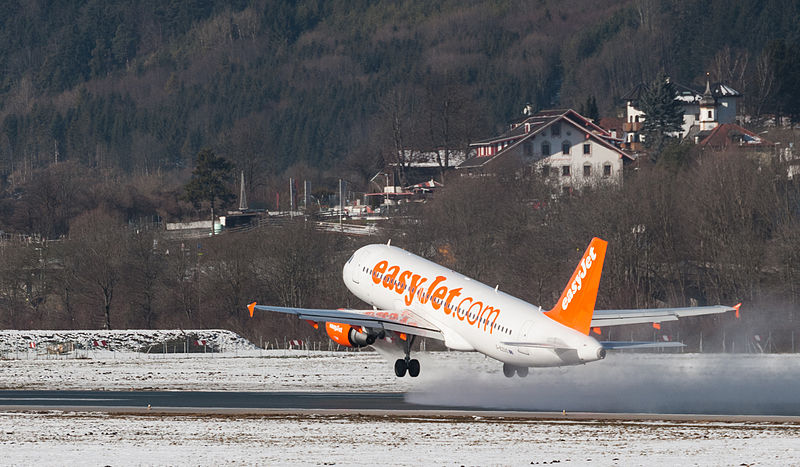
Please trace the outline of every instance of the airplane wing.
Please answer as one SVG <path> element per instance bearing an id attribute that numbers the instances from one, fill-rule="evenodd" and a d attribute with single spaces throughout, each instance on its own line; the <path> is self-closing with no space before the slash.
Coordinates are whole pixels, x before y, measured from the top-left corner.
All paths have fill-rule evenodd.
<path id="1" fill-rule="evenodd" d="M 283 307 L 259 305 L 253 303 L 248 306 L 251 316 L 254 310 L 262 310 L 296 315 L 300 319 L 318 322 L 333 322 L 371 328 L 382 329 L 441 340 L 444 340 L 441 329 L 408 310 L 397 311 L 393 310 L 382 310 L 322 309 Z"/>
<path id="2" fill-rule="evenodd" d="M 668 321 L 675 321 L 682 317 L 723 313 L 731 311 L 736 311 L 738 318 L 738 312 L 740 303 L 732 307 L 719 305 L 711 306 L 676 308 L 634 309 L 626 310 L 595 310 L 591 322 L 592 327 L 614 326 L 621 325 L 647 323 L 658 323 Z"/>

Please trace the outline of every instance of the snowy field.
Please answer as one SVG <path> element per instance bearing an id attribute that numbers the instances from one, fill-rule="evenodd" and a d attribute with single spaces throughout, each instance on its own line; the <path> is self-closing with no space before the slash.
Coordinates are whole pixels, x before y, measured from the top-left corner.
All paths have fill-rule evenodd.
<path id="1" fill-rule="evenodd" d="M 645 422 L 609 423 L 469 419 L 334 417 L 280 417 L 112 416 L 96 413 L 0 413 L 2 464 L 33 465 L 307 465 L 539 465 L 548 464 L 571 465 L 796 465 L 800 456 L 800 427 L 789 425 L 700 423 L 684 424 Z"/>
<path id="2" fill-rule="evenodd" d="M 418 464 L 451 465 L 589 464 L 610 465 L 796 465 L 800 462 L 800 425 L 788 423 L 758 423 L 594 422 L 452 418 L 333 416 L 278 417 L 274 416 L 112 415 L 50 411 L 38 413 L 0 413 L 0 464 L 33 465 L 87 464 L 92 465 L 213 465 L 222 464 L 313 465 Z M 612 354 L 604 361 L 576 367 L 532 370 L 527 379 L 503 377 L 499 363 L 474 353 L 440 352 L 418 353 L 423 369 L 419 378 L 395 378 L 390 364 L 375 352 L 240 351 L 222 354 L 177 354 L 155 355 L 99 351 L 80 359 L 41 355 L 35 359 L 0 360 L 0 389 L 95 389 L 281 391 L 406 391 L 409 402 L 521 410 L 685 413 L 694 410 L 710 413 L 773 413 L 783 410 L 800 416 L 800 355 L 676 354 Z"/>

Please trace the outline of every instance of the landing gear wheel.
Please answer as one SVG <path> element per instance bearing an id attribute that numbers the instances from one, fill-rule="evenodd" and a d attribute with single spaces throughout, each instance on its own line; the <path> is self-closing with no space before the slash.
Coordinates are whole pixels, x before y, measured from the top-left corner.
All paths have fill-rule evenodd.
<path id="1" fill-rule="evenodd" d="M 412 359 L 407 363 L 408 373 L 410 377 L 416 377 L 419 375 L 420 371 L 420 364 L 418 360 L 416 359 Z"/>
<path id="2" fill-rule="evenodd" d="M 510 378 L 514 376 L 515 372 L 515 367 L 504 362 L 503 367 L 503 374 L 508 378 Z"/>
<path id="3" fill-rule="evenodd" d="M 519 377 L 523 378 L 527 376 L 529 372 L 529 368 L 527 367 L 518 367 L 517 366 L 516 371 Z"/>
<path id="4" fill-rule="evenodd" d="M 404 377 L 408 368 L 408 364 L 407 366 L 405 359 L 397 359 L 394 366 L 395 373 L 397 377 Z"/>

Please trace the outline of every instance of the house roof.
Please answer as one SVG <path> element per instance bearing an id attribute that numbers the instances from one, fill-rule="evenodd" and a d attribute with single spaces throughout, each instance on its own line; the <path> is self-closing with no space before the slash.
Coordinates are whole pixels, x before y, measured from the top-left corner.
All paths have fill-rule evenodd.
<path id="1" fill-rule="evenodd" d="M 697 104 L 703 98 L 704 89 L 686 86 L 678 83 L 673 83 L 676 89 L 677 93 L 676 99 L 689 104 Z M 716 99 L 728 97 L 741 97 L 741 94 L 733 88 L 720 82 L 710 84 L 711 95 Z M 646 83 L 639 83 L 621 97 L 622 100 L 635 102 L 640 100 L 647 87 Z"/>
<path id="2" fill-rule="evenodd" d="M 610 136 L 607 130 L 595 124 L 590 120 L 585 118 L 571 109 L 546 109 L 538 112 L 530 116 L 515 122 L 510 129 L 503 134 L 474 142 L 470 144 L 471 147 L 484 146 L 519 138 L 527 134 L 536 132 L 546 127 L 554 121 L 562 117 L 567 116 L 571 117 L 574 121 L 583 125 L 590 131 L 600 132 L 605 136 Z"/>
<path id="3" fill-rule="evenodd" d="M 516 141 L 492 156 L 475 157 L 468 159 L 458 166 L 459 169 L 481 167 L 494 160 L 501 158 L 511 150 L 526 140 L 540 133 L 554 122 L 563 120 L 584 131 L 591 138 L 607 147 L 632 160 L 632 156 L 608 141 L 611 137 L 609 132 L 571 109 L 548 109 L 536 113 L 525 119 L 518 125 L 499 136 L 472 143 L 471 146 L 482 146 L 510 140 Z M 526 125 L 528 125 L 528 130 L 526 133 Z"/>
<path id="4" fill-rule="evenodd" d="M 718 126 L 710 131 L 699 143 L 702 146 L 708 146 L 716 148 L 725 148 L 731 145 L 735 145 L 751 147 L 771 147 L 775 144 L 738 125 L 731 123 L 726 123 Z"/>
<path id="5" fill-rule="evenodd" d="M 598 125 L 606 130 L 610 133 L 610 131 L 615 130 L 621 131 L 625 122 L 624 119 L 615 117 L 604 117 L 599 119 Z"/>

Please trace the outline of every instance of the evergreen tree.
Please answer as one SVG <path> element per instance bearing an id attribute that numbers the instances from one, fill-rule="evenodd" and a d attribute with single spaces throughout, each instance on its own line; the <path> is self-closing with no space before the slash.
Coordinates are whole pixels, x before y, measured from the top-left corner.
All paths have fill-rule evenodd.
<path id="1" fill-rule="evenodd" d="M 599 110 L 597 105 L 595 96 L 591 95 L 586 101 L 585 107 L 582 107 L 582 111 L 581 114 L 585 117 L 590 119 L 596 123 L 599 118 Z"/>
<path id="2" fill-rule="evenodd" d="M 651 158 L 656 161 L 666 143 L 670 133 L 681 131 L 683 120 L 683 110 L 680 102 L 676 100 L 677 92 L 674 85 L 663 71 L 647 88 L 641 96 L 640 107 L 645 115 L 645 119 L 641 129 L 645 139 L 644 144 L 651 152 Z"/>
<path id="3" fill-rule="evenodd" d="M 234 195 L 226 182 L 230 177 L 232 169 L 232 164 L 224 158 L 218 156 L 211 150 L 206 148 L 199 152 L 197 158 L 197 164 L 192 174 L 192 178 L 185 187 L 185 198 L 198 208 L 203 201 L 209 202 L 210 206 L 213 233 L 213 226 L 215 207 L 218 201 L 222 207 L 233 201 Z"/>
<path id="4" fill-rule="evenodd" d="M 793 122 L 797 122 L 800 117 L 800 87 L 796 85 L 800 79 L 800 52 L 795 44 L 788 44 L 783 40 L 775 40 L 768 45 L 767 50 L 773 74 L 776 79 L 776 89 L 773 108 L 780 116 L 787 115 L 793 118 Z"/>

